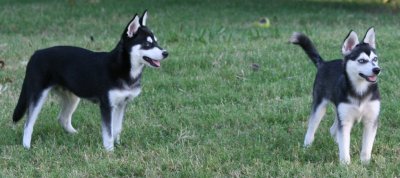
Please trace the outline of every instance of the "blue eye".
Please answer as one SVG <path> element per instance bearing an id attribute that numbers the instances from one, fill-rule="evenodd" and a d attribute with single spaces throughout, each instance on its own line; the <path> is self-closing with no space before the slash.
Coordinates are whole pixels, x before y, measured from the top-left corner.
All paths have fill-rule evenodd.
<path id="1" fill-rule="evenodd" d="M 358 59 L 357 61 L 362 64 L 364 64 L 368 62 L 368 60 L 364 59 Z"/>
<path id="2" fill-rule="evenodd" d="M 377 57 L 376 57 L 372 59 L 373 62 L 377 62 L 378 61 Z"/>

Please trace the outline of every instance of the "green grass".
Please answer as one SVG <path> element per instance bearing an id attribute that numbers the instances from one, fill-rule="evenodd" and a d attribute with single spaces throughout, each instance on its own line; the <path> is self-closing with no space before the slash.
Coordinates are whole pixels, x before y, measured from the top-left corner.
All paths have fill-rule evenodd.
<path id="1" fill-rule="evenodd" d="M 400 138 L 399 104 L 400 91 L 398 87 L 399 79 L 400 14 L 393 13 L 390 7 L 374 2 L 322 1 L 204 0 L 162 0 L 78 1 L 73 5 L 65 1 L 23 1 L 1 0 L 0 5 L 0 60 L 6 61 L 6 67 L 0 70 L 0 84 L 8 87 L 0 96 L 0 177 L 228 177 L 400 177 Z M 74 136 L 66 134 L 56 120 L 59 109 L 57 99 L 50 96 L 34 128 L 31 150 L 25 150 L 22 145 L 23 120 L 13 129 L 11 116 L 19 94 L 27 61 L 35 50 L 55 45 L 74 45 L 98 51 L 109 51 L 115 46 L 126 24 L 135 13 L 140 13 L 146 9 L 150 10 L 148 24 L 155 33 L 161 45 L 170 51 L 170 57 L 162 63 L 162 69 L 146 69 L 143 76 L 143 89 L 141 95 L 132 102 L 127 109 L 122 136 L 122 144 L 112 153 L 107 153 L 102 147 L 99 110 L 97 106 L 87 101 L 82 101 L 74 115 L 73 124 L 80 132 Z M 355 126 L 352 135 L 351 149 L 352 163 L 348 166 L 339 166 L 338 149 L 329 134 L 329 127 L 333 122 L 334 110 L 330 108 L 316 135 L 316 140 L 311 148 L 305 150 L 302 145 L 310 109 L 312 84 L 316 69 L 299 47 L 287 44 L 288 39 L 293 31 L 301 31 L 310 36 L 325 59 L 339 59 L 342 41 L 350 29 L 357 31 L 361 39 L 369 26 L 375 26 L 381 67 L 380 86 L 382 97 L 381 121 L 373 151 L 373 157 L 370 165 L 364 167 L 359 161 L 361 141 L 361 123 Z M 270 18 L 272 26 L 268 29 L 252 27 L 251 22 L 265 16 Z M 251 64 L 259 64 L 259 70 L 252 70 Z M 94 43 L 89 39 L 94 36 Z"/>

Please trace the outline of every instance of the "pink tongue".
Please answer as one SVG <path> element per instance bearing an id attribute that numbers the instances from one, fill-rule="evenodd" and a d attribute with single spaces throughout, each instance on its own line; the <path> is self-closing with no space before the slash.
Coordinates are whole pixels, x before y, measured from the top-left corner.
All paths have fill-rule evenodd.
<path id="1" fill-rule="evenodd" d="M 367 78 L 371 81 L 376 81 L 376 78 L 378 77 L 374 76 L 370 76 Z"/>
<path id="2" fill-rule="evenodd" d="M 160 61 L 155 60 L 151 61 L 158 67 L 160 66 Z"/>

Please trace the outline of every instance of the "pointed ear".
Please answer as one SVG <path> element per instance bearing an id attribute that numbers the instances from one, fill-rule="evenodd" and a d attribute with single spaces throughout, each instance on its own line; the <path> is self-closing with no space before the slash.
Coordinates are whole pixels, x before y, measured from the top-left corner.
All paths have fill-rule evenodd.
<path id="1" fill-rule="evenodd" d="M 147 16 L 147 11 L 146 9 L 143 13 L 142 17 L 140 19 L 140 23 L 142 26 L 146 26 Z"/>
<path id="2" fill-rule="evenodd" d="M 364 39 L 363 40 L 364 43 L 368 43 L 373 49 L 376 49 L 375 36 L 375 32 L 373 27 L 369 28 L 365 35 Z"/>
<path id="3" fill-rule="evenodd" d="M 342 54 L 344 55 L 348 55 L 351 51 L 352 50 L 353 50 L 356 45 L 360 43 L 359 42 L 357 34 L 353 31 L 351 30 L 348 35 L 344 41 L 342 48 Z"/>
<path id="4" fill-rule="evenodd" d="M 136 33 L 140 26 L 139 22 L 139 18 L 136 14 L 133 19 L 132 21 L 131 19 L 131 21 L 127 27 L 126 32 L 127 30 L 127 36 L 131 38 Z"/>

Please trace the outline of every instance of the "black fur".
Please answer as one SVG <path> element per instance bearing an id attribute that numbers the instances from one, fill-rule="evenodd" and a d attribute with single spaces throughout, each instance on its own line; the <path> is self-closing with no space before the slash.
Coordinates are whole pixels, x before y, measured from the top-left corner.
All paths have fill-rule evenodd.
<path id="1" fill-rule="evenodd" d="M 42 92 L 46 89 L 55 87 L 62 90 L 71 92 L 78 97 L 90 100 L 99 103 L 103 122 L 103 126 L 107 127 L 107 132 L 111 136 L 112 107 L 109 97 L 109 91 L 118 89 L 118 90 L 130 92 L 137 88 L 140 88 L 141 74 L 143 67 L 137 68 L 139 74 L 132 78 L 131 50 L 134 45 L 147 46 L 146 49 L 157 48 L 162 52 L 163 59 L 167 57 L 168 53 L 157 44 L 151 31 L 148 27 L 141 25 L 143 22 L 143 15 L 139 21 L 135 21 L 136 15 L 125 28 L 118 43 L 112 51 L 108 52 L 94 52 L 83 48 L 70 46 L 56 46 L 36 51 L 31 57 L 27 65 L 25 77 L 19 99 L 13 115 L 13 121 L 17 123 L 28 109 L 30 113 L 41 97 Z M 128 27 L 131 22 L 140 22 L 140 25 L 136 25 L 137 29 L 132 36 L 128 37 Z M 147 37 L 153 38 L 153 43 L 148 43 Z M 127 96 L 126 100 L 130 99 Z"/>
<path id="2" fill-rule="evenodd" d="M 350 144 L 350 133 L 354 122 L 358 121 L 362 121 L 364 125 L 363 142 L 361 160 L 367 162 L 370 160 L 371 156 L 372 145 L 375 138 L 380 107 L 380 96 L 377 83 L 377 76 L 380 71 L 375 55 L 371 56 L 372 52 L 376 55 L 375 48 L 375 33 L 373 28 L 370 28 L 365 35 L 363 42 L 359 43 L 356 32 L 350 31 L 343 44 L 342 51 L 344 55 L 344 59 L 340 59 L 328 61 L 324 61 L 308 37 L 300 33 L 294 33 L 290 40 L 294 44 L 301 46 L 305 52 L 317 67 L 317 72 L 314 83 L 313 90 L 313 103 L 307 131 L 304 142 L 305 147 L 311 145 L 314 139 L 314 135 L 325 112 L 328 101 L 332 102 L 335 106 L 337 115 L 335 122 L 331 128 L 330 131 L 339 145 L 340 160 L 346 164 L 350 163 L 349 142 Z M 368 56 L 367 59 L 360 57 L 364 53 Z"/>
<path id="3" fill-rule="evenodd" d="M 317 67 L 318 67 L 324 63 L 323 59 L 322 58 L 311 41 L 306 36 L 302 34 L 298 34 L 297 39 L 295 39 L 291 42 L 294 44 L 296 44 L 302 47 L 302 48 L 312 61 Z"/>
<path id="4" fill-rule="evenodd" d="M 20 98 L 13 116 L 13 122 L 19 121 L 24 114 L 22 111 L 26 111 L 27 104 L 37 100 L 40 96 L 31 96 L 35 93 L 51 86 L 60 86 L 70 91 L 79 97 L 97 101 L 101 103 L 108 103 L 107 91 L 113 88 L 120 88 L 125 84 L 132 85 L 136 82 L 140 82 L 140 78 L 131 78 L 129 74 L 131 66 L 129 59 L 129 50 L 124 48 L 124 44 L 122 41 L 110 52 L 95 52 L 82 48 L 70 46 L 58 46 L 36 51 L 32 56 L 27 66 L 25 78 L 21 92 Z"/>
<path id="5" fill-rule="evenodd" d="M 313 95 L 314 101 L 313 108 L 315 109 L 322 100 L 324 98 L 328 99 L 333 102 L 337 106 L 341 102 L 349 102 L 347 96 L 351 96 L 357 98 L 361 100 L 372 93 L 373 93 L 372 100 L 380 99 L 380 96 L 378 88 L 377 83 L 371 84 L 366 92 L 361 95 L 355 92 L 354 89 L 345 71 L 347 60 L 353 60 L 360 55 L 363 51 L 369 55 L 371 51 L 375 52 L 376 51 L 367 44 L 363 43 L 358 44 L 355 48 L 352 53 L 344 57 L 344 59 L 340 59 L 328 61 L 324 61 L 314 46 L 309 38 L 303 34 L 299 34 L 298 38 L 298 42 L 293 43 L 302 47 L 305 52 L 310 58 L 317 67 L 318 69 L 315 80 L 313 90 Z"/>

